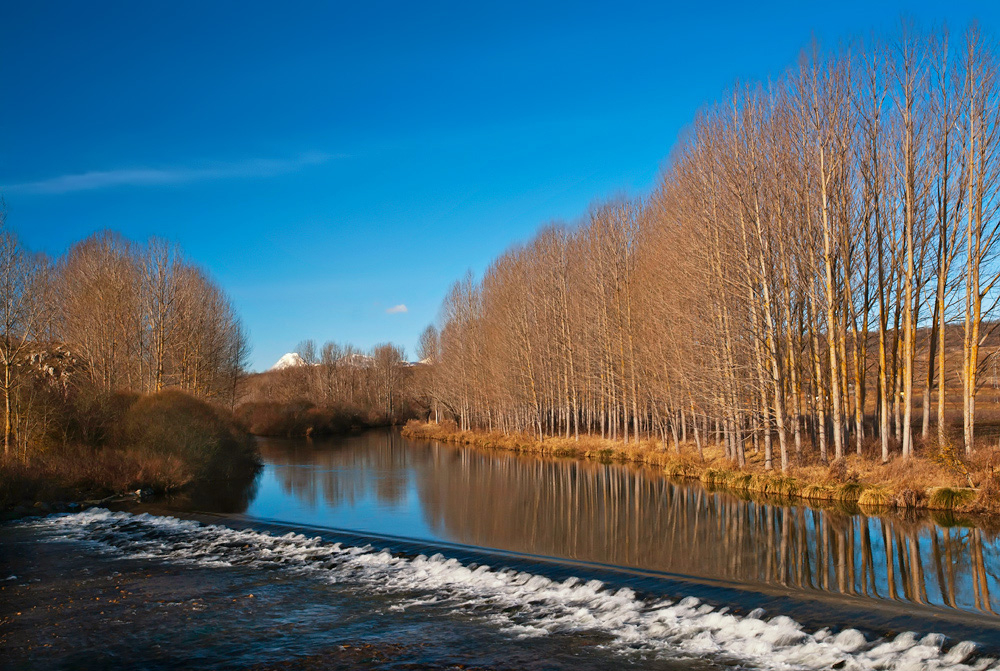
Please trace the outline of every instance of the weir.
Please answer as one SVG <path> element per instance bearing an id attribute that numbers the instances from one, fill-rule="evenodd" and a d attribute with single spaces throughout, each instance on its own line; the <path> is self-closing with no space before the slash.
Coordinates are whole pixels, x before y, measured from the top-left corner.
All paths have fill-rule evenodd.
<path id="1" fill-rule="evenodd" d="M 488 623 L 513 642 L 524 639 L 543 639 L 560 646 L 562 637 L 600 637 L 607 654 L 679 663 L 691 658 L 715 668 L 747 663 L 756 668 L 854 669 L 903 669 L 920 660 L 924 668 L 987 669 L 997 665 L 975 642 L 950 640 L 939 634 L 883 632 L 870 637 L 856 628 L 811 630 L 784 614 L 769 616 L 759 607 L 741 615 L 690 596 L 672 598 L 619 586 L 631 579 L 647 588 L 697 589 L 674 577 L 465 548 L 433 546 L 434 555 L 414 551 L 430 546 L 405 539 L 380 538 L 378 544 L 348 545 L 334 539 L 345 534 L 334 530 L 309 535 L 288 531 L 289 526 L 260 521 L 246 521 L 269 531 L 213 525 L 173 517 L 96 509 L 77 514 L 57 515 L 28 523 L 53 541 L 83 543 L 124 559 L 137 557 L 170 565 L 270 575 L 269 582 L 295 581 L 305 600 L 316 600 L 319 589 L 349 590 L 355 600 L 375 602 L 381 611 L 403 612 L 411 608 L 421 609 L 423 620 L 455 620 Z M 717 596 L 740 596 L 730 587 L 702 585 Z M 986 635 L 963 617 L 970 626 L 963 631 Z M 396 551 L 377 548 L 380 543 L 396 544 Z M 479 564 L 476 560 L 498 559 L 495 566 Z M 774 606 L 784 603 L 773 598 L 762 602 Z M 609 577 L 619 584 L 601 582 L 597 577 Z M 902 615 L 889 621 L 912 623 Z"/>
<path id="2" fill-rule="evenodd" d="M 832 592 L 804 593 L 798 590 L 763 584 L 753 584 L 659 571 L 438 541 L 432 541 L 269 520 L 239 515 L 223 515 L 162 510 L 162 514 L 209 525 L 281 536 L 295 534 L 329 543 L 384 552 L 403 559 L 438 556 L 471 568 L 486 566 L 493 570 L 522 572 L 560 582 L 571 579 L 600 582 L 608 590 L 629 589 L 643 600 L 695 598 L 702 602 L 741 616 L 756 612 L 760 616 L 786 615 L 808 630 L 828 628 L 834 630 L 859 629 L 872 639 L 907 631 L 942 634 L 954 640 L 974 640 L 985 653 L 1000 655 L 1000 618 L 985 613 L 958 611 L 929 604 L 916 604 L 893 600 L 878 601 L 863 600 Z M 149 505 L 148 512 L 156 514 L 157 508 Z"/>

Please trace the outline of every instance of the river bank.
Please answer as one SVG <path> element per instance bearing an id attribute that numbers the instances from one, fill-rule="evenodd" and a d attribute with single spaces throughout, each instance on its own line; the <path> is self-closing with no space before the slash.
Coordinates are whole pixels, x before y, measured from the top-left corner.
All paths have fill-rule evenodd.
<path id="1" fill-rule="evenodd" d="M 672 477 L 698 480 L 711 489 L 721 489 L 744 495 L 806 501 L 812 504 L 835 503 L 854 505 L 867 510 L 910 509 L 950 511 L 995 517 L 1000 513 L 1000 486 L 989 458 L 967 462 L 948 455 L 943 457 L 920 455 L 905 461 L 897 457 L 884 465 L 876 458 L 851 454 L 828 465 L 813 463 L 791 466 L 786 474 L 765 470 L 763 454 L 748 452 L 746 468 L 739 468 L 726 458 L 720 446 L 705 445 L 700 458 L 694 445 L 682 445 L 680 452 L 664 449 L 659 442 L 649 440 L 627 445 L 593 436 L 581 436 L 579 440 L 547 436 L 542 442 L 532 436 L 458 430 L 453 423 L 434 424 L 410 421 L 401 432 L 405 437 L 523 453 L 609 462 L 641 464 L 661 468 Z"/>
<path id="2" fill-rule="evenodd" d="M 233 479 L 244 480 L 254 475 L 261 467 L 259 452 L 251 436 L 238 424 L 227 410 L 178 391 L 167 391 L 147 396 L 128 399 L 117 412 L 110 412 L 95 434 L 99 437 L 88 441 L 79 437 L 59 443 L 42 441 L 0 456 L 0 510 L 17 516 L 18 511 L 60 512 L 104 502 L 112 498 L 140 494 L 145 497 L 180 491 L 198 482 Z"/>

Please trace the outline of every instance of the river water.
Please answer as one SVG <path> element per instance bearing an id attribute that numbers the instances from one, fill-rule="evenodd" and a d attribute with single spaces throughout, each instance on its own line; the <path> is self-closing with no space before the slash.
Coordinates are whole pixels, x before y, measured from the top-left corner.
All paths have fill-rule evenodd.
<path id="1" fill-rule="evenodd" d="M 860 511 L 757 502 L 667 478 L 652 468 L 527 456 L 406 439 L 394 430 L 323 441 L 261 439 L 265 468 L 252 483 L 210 487 L 182 498 L 125 510 L 53 516 L 0 528 L 4 562 L 21 572 L 0 585 L 0 642 L 15 668 L 103 668 L 107 664 L 146 668 L 463 668 L 870 669 L 1000 668 L 999 537 L 965 520 L 924 515 L 864 515 Z M 50 625 L 41 607 L 49 598 L 65 622 L 47 638 L 26 632 Z M 96 627 L 122 631 L 120 638 L 93 640 L 82 633 Z M 52 568 L 71 555 L 76 563 L 70 578 Z M 11 557 L 38 556 L 29 567 Z"/>

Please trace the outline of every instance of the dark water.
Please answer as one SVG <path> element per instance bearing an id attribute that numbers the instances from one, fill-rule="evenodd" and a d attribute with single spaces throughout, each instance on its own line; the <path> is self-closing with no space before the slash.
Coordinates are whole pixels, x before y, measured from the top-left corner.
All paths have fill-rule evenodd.
<path id="1" fill-rule="evenodd" d="M 0 618 L 7 598 L 11 610 L 50 598 L 38 591 L 57 583 L 45 561 L 27 568 L 16 560 L 28 554 L 83 557 L 88 579 L 53 587 L 70 612 L 113 581 L 123 593 L 148 585 L 149 575 L 174 575 L 159 587 L 171 598 L 146 597 L 146 607 L 123 613 L 80 613 L 80 626 L 123 621 L 129 634 L 113 652 L 115 663 L 141 668 L 455 668 L 455 664 L 483 668 L 821 668 L 875 669 L 999 668 L 991 657 L 1000 647 L 998 537 L 955 519 L 897 515 L 867 516 L 855 511 L 760 503 L 668 479 L 655 469 L 531 457 L 409 440 L 390 430 L 360 436 L 324 441 L 261 440 L 266 467 L 254 482 L 235 487 L 217 485 L 148 509 L 160 515 L 142 515 L 143 509 L 53 517 L 0 530 L 7 565 L 0 568 L 39 576 L 0 584 Z M 28 646 L 45 646 L 17 617 L 0 620 L 0 645 L 25 662 Z M 27 667 L 81 668 L 79 636 L 69 635 L 64 650 L 50 640 L 51 658 L 32 657 Z"/>

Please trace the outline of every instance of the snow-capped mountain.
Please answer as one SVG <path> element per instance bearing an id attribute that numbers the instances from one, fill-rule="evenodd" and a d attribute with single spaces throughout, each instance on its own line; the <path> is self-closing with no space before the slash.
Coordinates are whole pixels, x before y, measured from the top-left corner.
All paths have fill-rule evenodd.
<path id="1" fill-rule="evenodd" d="M 292 352 L 284 354 L 269 370 L 281 370 L 294 367 L 306 366 L 306 363 L 298 353 Z"/>

